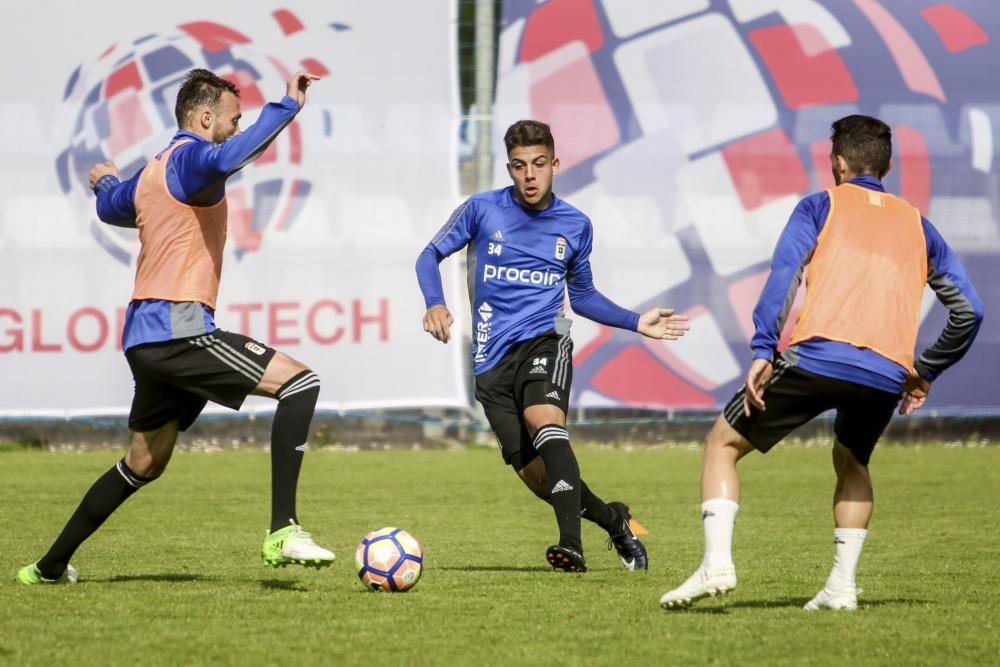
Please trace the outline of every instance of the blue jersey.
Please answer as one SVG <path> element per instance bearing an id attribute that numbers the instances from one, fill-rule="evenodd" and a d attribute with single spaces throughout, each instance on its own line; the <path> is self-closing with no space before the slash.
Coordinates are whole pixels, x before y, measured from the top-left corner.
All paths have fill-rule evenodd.
<path id="1" fill-rule="evenodd" d="M 494 367 L 514 344 L 551 332 L 569 334 L 569 320 L 565 318 L 563 308 L 566 290 L 575 312 L 601 323 L 632 330 L 637 328 L 639 315 L 613 304 L 594 288 L 590 264 L 593 233 L 589 218 L 571 205 L 553 195 L 551 205 L 543 211 L 527 210 L 516 201 L 512 187 L 474 195 L 457 209 L 417 260 L 417 274 L 427 307 L 444 303 L 437 263 L 462 248 L 468 248 L 467 263 L 473 325 L 472 336 L 473 372 L 478 375 Z"/>
<path id="2" fill-rule="evenodd" d="M 772 358 L 795 295 L 824 226 L 830 209 L 829 193 L 822 191 L 802 199 L 793 212 L 776 246 L 770 273 L 753 315 L 756 330 L 751 342 L 754 358 Z M 933 380 L 942 372 L 962 358 L 975 338 L 983 317 L 983 305 L 957 256 L 927 218 L 921 218 L 928 260 L 927 281 L 941 303 L 951 311 L 947 325 L 935 343 L 919 355 L 914 364 L 915 369 L 924 379 Z M 790 347 L 784 354 L 787 359 L 807 371 L 895 393 L 900 391 L 909 370 L 870 349 L 854 347 L 848 343 L 814 338 Z M 857 186 L 884 192 L 883 184 L 873 176 L 862 176 L 849 181 Z"/>
<path id="3" fill-rule="evenodd" d="M 166 171 L 167 186 L 172 196 L 182 203 L 197 206 L 210 206 L 224 198 L 224 186 L 226 179 L 260 156 L 271 142 L 294 118 L 300 107 L 293 98 L 286 96 L 278 103 L 270 103 L 264 107 L 255 123 L 223 143 L 215 143 L 186 130 L 179 130 L 170 141 L 170 145 L 182 140 L 190 140 L 171 154 Z M 142 344 L 161 342 L 205 334 L 215 330 L 214 312 L 208 305 L 197 303 L 178 303 L 160 300 L 137 300 L 130 303 L 126 312 L 123 333 L 123 350 Z M 102 177 L 95 186 L 98 216 L 103 222 L 121 227 L 135 227 L 135 195 L 142 168 L 125 182 L 109 175 Z"/>

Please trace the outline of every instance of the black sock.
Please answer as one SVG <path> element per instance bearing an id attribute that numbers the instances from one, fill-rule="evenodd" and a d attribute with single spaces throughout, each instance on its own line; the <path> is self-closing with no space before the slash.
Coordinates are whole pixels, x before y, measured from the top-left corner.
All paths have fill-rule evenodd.
<path id="1" fill-rule="evenodd" d="M 616 526 L 617 516 L 606 503 L 594 494 L 589 488 L 585 481 L 581 479 L 581 518 L 591 521 L 610 533 Z M 551 494 L 544 496 L 543 500 L 551 505 Z"/>
<path id="2" fill-rule="evenodd" d="M 42 576 L 47 579 L 57 579 L 63 574 L 70 559 L 80 545 L 94 533 L 117 508 L 138 489 L 156 478 L 143 478 L 130 471 L 123 459 L 105 473 L 92 485 L 50 549 L 38 562 L 37 566 Z"/>
<path id="3" fill-rule="evenodd" d="M 601 499 L 594 494 L 583 480 L 581 480 L 581 517 L 595 523 L 603 529 L 608 532 L 612 531 L 615 527 L 617 516 L 613 510 Z"/>
<path id="4" fill-rule="evenodd" d="M 581 497 L 581 484 L 579 466 L 571 447 L 566 429 L 558 424 L 550 424 L 541 427 L 536 434 L 533 443 L 545 463 L 547 483 L 549 487 L 549 501 L 554 510 L 560 533 L 559 545 L 582 552 L 580 525 Z"/>
<path id="5" fill-rule="evenodd" d="M 309 431 L 320 389 L 320 381 L 318 375 L 308 369 L 296 375 L 283 385 L 276 394 L 278 403 L 272 425 L 271 444 L 272 500 L 271 531 L 273 532 L 289 525 L 290 520 L 298 523 L 296 513 L 296 496 L 298 479 Z"/>

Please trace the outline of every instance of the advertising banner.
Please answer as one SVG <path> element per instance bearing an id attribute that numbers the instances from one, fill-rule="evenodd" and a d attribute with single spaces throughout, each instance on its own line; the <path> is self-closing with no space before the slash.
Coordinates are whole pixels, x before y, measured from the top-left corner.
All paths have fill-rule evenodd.
<path id="1" fill-rule="evenodd" d="M 166 145 L 177 128 L 173 107 L 180 82 L 192 68 L 206 68 L 236 83 L 241 91 L 242 127 L 252 124 L 264 104 L 282 99 L 288 74 L 302 68 L 323 77 L 309 90 L 306 106 L 257 161 L 228 181 L 229 232 L 216 317 L 218 327 L 251 336 L 309 365 L 322 378 L 320 409 L 467 405 L 461 345 L 437 345 L 421 328 L 424 305 L 412 270 L 416 256 L 457 204 L 456 88 L 453 2 L 403 3 L 387 0 L 298 4 L 176 1 L 113 11 L 68 1 L 21 4 L 0 27 L 6 57 L 0 63 L 5 92 L 0 94 L 0 337 L 0 415 L 122 414 L 128 411 L 134 387 L 119 344 L 124 311 L 131 294 L 138 246 L 137 232 L 100 223 L 86 178 L 93 164 L 111 159 L 127 179 Z M 441 267 L 449 300 L 460 302 L 458 264 Z M 273 409 L 273 401 L 249 404 Z"/>

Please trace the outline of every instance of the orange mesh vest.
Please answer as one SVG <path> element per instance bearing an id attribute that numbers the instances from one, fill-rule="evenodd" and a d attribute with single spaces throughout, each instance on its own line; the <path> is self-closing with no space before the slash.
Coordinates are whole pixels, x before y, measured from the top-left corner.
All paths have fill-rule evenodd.
<path id="1" fill-rule="evenodd" d="M 141 247 L 137 262 L 135 285 L 132 299 L 160 299 L 178 302 L 199 302 L 215 309 L 227 232 L 227 207 L 226 198 L 209 207 L 196 207 L 177 201 L 169 191 L 166 179 L 166 164 L 173 151 L 189 141 L 179 141 L 150 160 L 140 176 L 135 197 L 135 202 Z"/>
<path id="2" fill-rule="evenodd" d="M 920 312 L 920 305 L 927 278 L 926 244 L 919 211 L 902 200 L 891 195 L 850 184 L 843 184 L 829 190 L 830 210 L 806 272 L 806 290 L 804 303 L 791 337 L 792 344 L 818 337 L 870 349 L 908 369 L 912 369 Z"/>

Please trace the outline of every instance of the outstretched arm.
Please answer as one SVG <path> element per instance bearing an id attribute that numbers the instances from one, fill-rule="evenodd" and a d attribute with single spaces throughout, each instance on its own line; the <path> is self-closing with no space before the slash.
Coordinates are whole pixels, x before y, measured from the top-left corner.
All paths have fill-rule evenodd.
<path id="1" fill-rule="evenodd" d="M 580 241 L 580 246 L 569 272 L 567 285 L 571 306 L 575 312 L 591 320 L 605 325 L 627 330 L 636 331 L 651 338 L 673 340 L 679 338 L 688 328 L 686 316 L 676 315 L 672 309 L 654 308 L 641 315 L 616 304 L 598 291 L 593 283 L 592 271 L 589 260 L 592 247 L 592 229 L 588 224 Z"/>
<path id="2" fill-rule="evenodd" d="M 130 228 L 136 228 L 135 192 L 141 169 L 131 178 L 123 182 L 118 180 L 118 168 L 111 162 L 105 162 L 95 165 L 91 170 L 89 176 L 89 185 L 97 197 L 97 210 L 98 218 L 103 222 L 116 226 Z"/>
<path id="3" fill-rule="evenodd" d="M 221 188 L 226 179 L 261 156 L 276 137 L 290 124 L 305 102 L 305 90 L 319 77 L 299 70 L 287 82 L 286 95 L 280 102 L 267 104 L 262 109 L 256 122 L 221 144 L 197 141 L 181 147 L 171 157 L 171 163 L 186 201 L 199 205 L 215 203 L 221 196 Z"/>

